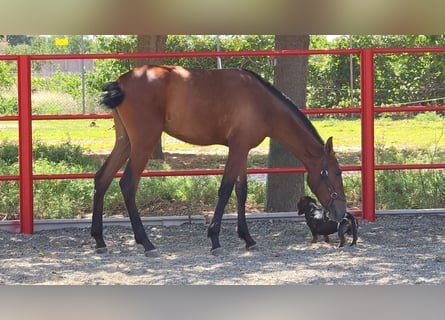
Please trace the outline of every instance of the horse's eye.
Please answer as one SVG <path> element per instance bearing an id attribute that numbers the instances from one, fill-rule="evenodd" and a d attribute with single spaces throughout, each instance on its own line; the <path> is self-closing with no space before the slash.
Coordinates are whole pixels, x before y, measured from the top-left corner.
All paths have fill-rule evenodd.
<path id="1" fill-rule="evenodd" d="M 340 169 L 336 171 L 335 174 L 335 175 L 340 177 L 342 175 L 342 171 Z"/>

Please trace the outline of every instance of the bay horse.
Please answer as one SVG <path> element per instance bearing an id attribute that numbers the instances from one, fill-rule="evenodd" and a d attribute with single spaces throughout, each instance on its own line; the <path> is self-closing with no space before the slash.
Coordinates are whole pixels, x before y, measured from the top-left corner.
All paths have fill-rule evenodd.
<path id="1" fill-rule="evenodd" d="M 143 66 L 132 70 L 122 75 L 115 81 L 104 85 L 103 104 L 112 110 L 115 128 L 115 144 L 110 154 L 96 174 L 94 181 L 94 194 L 91 233 L 96 242 L 96 252 L 101 253 L 107 251 L 103 235 L 103 211 L 104 195 L 118 170 L 127 162 L 123 175 L 119 183 L 136 241 L 144 247 L 146 256 L 158 256 L 157 250 L 148 238 L 138 213 L 135 198 L 141 174 L 163 131 L 185 142 L 197 145 L 223 145 L 228 147 L 228 156 L 218 194 L 217 204 L 207 234 L 211 241 L 211 252 L 216 255 L 222 252 L 219 240 L 220 228 L 224 210 L 234 187 L 237 199 L 237 230 L 239 237 L 245 241 L 247 249 L 254 249 L 256 245 L 248 230 L 245 214 L 245 205 L 247 193 L 247 157 L 250 150 L 260 144 L 265 137 L 270 137 L 281 144 L 301 160 L 307 171 L 307 183 L 313 192 L 328 211 L 332 220 L 340 221 L 346 213 L 346 202 L 340 168 L 333 149 L 332 136 L 325 144 L 315 128 L 293 102 L 272 85 L 251 71 L 238 69 L 227 69 L 213 70 L 184 68 L 179 66 Z"/>

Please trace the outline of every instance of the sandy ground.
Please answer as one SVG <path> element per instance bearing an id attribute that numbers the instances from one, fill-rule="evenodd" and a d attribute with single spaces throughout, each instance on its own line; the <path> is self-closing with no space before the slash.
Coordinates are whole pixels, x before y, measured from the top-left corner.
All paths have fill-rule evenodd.
<path id="1" fill-rule="evenodd" d="M 150 238 L 162 254 L 157 258 L 145 258 L 142 247 L 135 244 L 131 228 L 118 226 L 106 227 L 105 236 L 110 251 L 106 254 L 95 254 L 94 243 L 87 228 L 74 228 L 37 232 L 32 235 L 18 234 L 0 231 L 0 284 L 74 284 L 97 285 L 129 284 L 140 285 L 188 285 L 261 284 L 270 285 L 293 284 L 445 284 L 445 215 L 409 215 L 378 216 L 376 222 L 360 221 L 358 246 L 337 248 L 338 240 L 336 235 L 331 235 L 331 243 L 310 244 L 310 231 L 303 220 L 265 220 L 249 222 L 251 233 L 259 245 L 259 250 L 247 252 L 242 241 L 236 237 L 236 225 L 231 222 L 224 223 L 221 233 L 221 243 L 225 251 L 222 256 L 215 257 L 210 254 L 210 242 L 206 237 L 207 224 L 201 223 L 184 224 L 180 226 L 150 226 L 146 228 Z"/>

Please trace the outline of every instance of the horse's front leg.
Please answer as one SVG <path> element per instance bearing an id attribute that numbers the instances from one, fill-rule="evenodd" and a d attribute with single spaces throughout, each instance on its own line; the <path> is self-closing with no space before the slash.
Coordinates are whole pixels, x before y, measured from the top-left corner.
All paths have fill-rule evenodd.
<path id="1" fill-rule="evenodd" d="M 92 217 L 91 232 L 90 230 L 91 235 L 95 240 L 96 244 L 95 248 L 97 253 L 106 253 L 107 249 L 106 244 L 103 237 L 103 208 L 104 196 L 106 188 L 97 188 L 97 182 L 95 183 L 93 206 L 93 213 Z M 95 180 L 97 181 L 97 178 Z"/>
<path id="2" fill-rule="evenodd" d="M 239 146 L 237 147 L 233 146 L 229 148 L 228 160 L 226 164 L 222 181 L 218 193 L 218 200 L 214 215 L 208 230 L 208 236 L 212 242 L 212 247 L 211 251 L 215 256 L 222 252 L 219 240 L 219 236 L 222 218 L 225 207 L 236 183 L 236 189 L 238 201 L 238 209 L 239 213 L 238 224 L 238 232 L 241 237 L 246 240 L 246 246 L 251 247 L 255 245 L 248 232 L 245 217 L 245 205 L 247 194 L 247 188 L 246 173 L 248 149 Z M 241 177 L 243 181 L 237 181 L 238 177 Z"/>
<path id="3" fill-rule="evenodd" d="M 246 244 L 246 250 L 252 250 L 257 247 L 256 243 L 251 236 L 248 229 L 245 212 L 245 205 L 247 197 L 247 175 L 245 174 L 237 178 L 235 191 L 237 198 L 237 209 L 238 213 L 237 228 L 238 234 L 241 239 L 245 240 Z"/>
<path id="4" fill-rule="evenodd" d="M 207 235 L 211 240 L 212 246 L 211 251 L 213 255 L 218 255 L 222 253 L 221 245 L 220 244 L 219 239 L 222 217 L 223 216 L 225 207 L 228 201 L 233 190 L 234 184 L 234 180 L 228 180 L 224 175 L 218 192 L 218 200 L 212 220 L 209 226 Z"/>

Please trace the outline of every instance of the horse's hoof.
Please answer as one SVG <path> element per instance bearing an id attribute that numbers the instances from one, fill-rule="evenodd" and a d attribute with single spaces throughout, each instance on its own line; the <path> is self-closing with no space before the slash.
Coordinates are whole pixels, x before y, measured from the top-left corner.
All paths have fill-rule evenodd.
<path id="1" fill-rule="evenodd" d="M 219 256 L 223 255 L 224 251 L 221 247 L 216 248 L 211 250 L 211 254 L 215 256 Z"/>
<path id="2" fill-rule="evenodd" d="M 96 248 L 95 251 L 97 254 L 104 254 L 108 253 L 108 248 L 106 247 L 99 247 L 101 248 Z"/>
<path id="3" fill-rule="evenodd" d="M 156 249 L 151 249 L 153 250 L 148 250 L 144 253 L 146 257 L 155 258 L 160 256 L 159 251 Z"/>
<path id="4" fill-rule="evenodd" d="M 249 251 L 257 251 L 259 248 L 258 244 L 254 243 L 256 244 L 254 244 L 250 246 L 246 246 L 246 250 Z"/>

